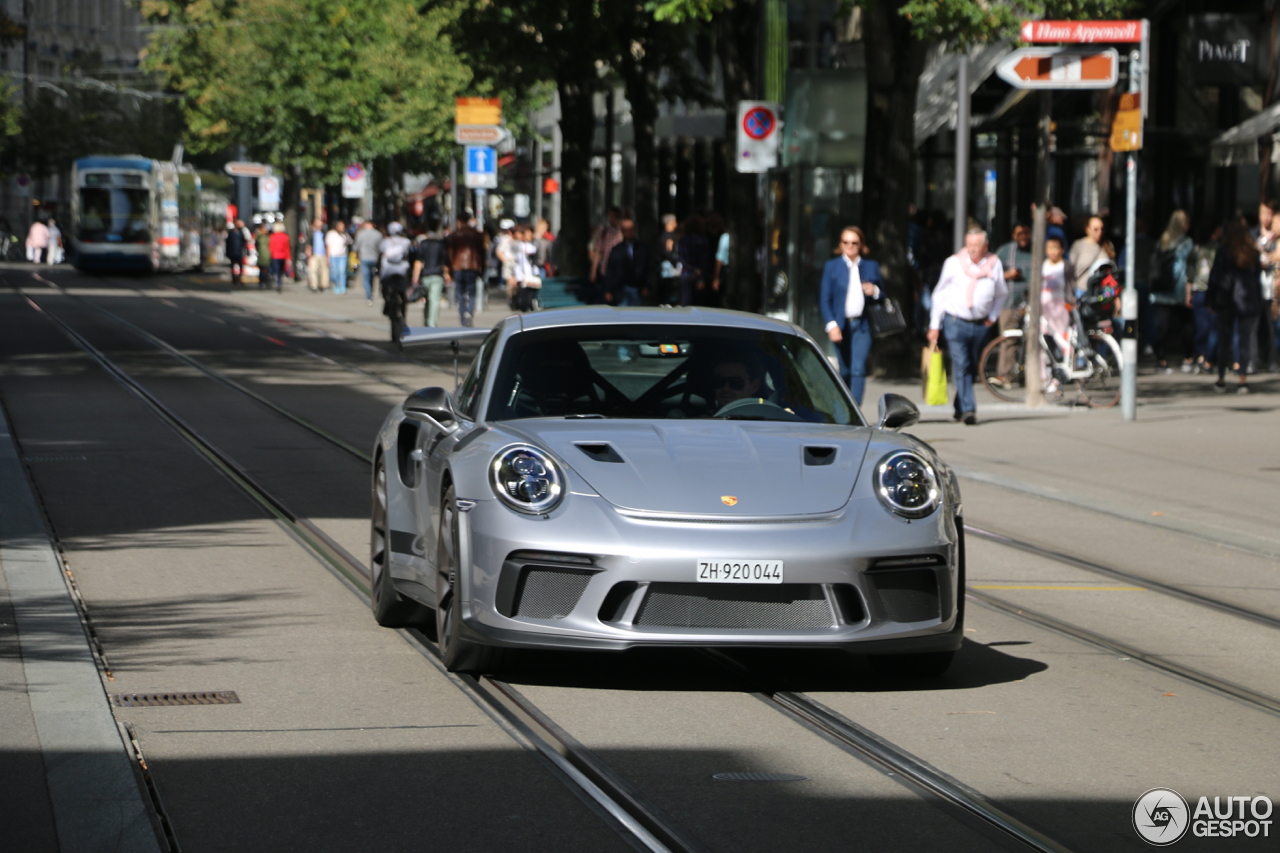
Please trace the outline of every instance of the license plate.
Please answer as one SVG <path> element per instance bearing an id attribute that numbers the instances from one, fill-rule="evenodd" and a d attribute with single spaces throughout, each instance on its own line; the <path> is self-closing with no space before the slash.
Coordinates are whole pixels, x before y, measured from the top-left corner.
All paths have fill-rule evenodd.
<path id="1" fill-rule="evenodd" d="M 722 560 L 710 559 L 697 561 L 696 577 L 698 582 L 723 583 L 783 584 L 783 560 Z"/>

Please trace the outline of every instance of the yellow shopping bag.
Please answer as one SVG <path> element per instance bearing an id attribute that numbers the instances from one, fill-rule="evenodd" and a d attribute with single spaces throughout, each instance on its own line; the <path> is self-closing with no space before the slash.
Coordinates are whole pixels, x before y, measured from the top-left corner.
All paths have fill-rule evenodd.
<path id="1" fill-rule="evenodd" d="M 929 348 L 929 359 L 926 380 L 926 386 L 925 401 L 927 405 L 936 406 L 947 404 L 947 383 L 942 354 L 935 344 Z"/>

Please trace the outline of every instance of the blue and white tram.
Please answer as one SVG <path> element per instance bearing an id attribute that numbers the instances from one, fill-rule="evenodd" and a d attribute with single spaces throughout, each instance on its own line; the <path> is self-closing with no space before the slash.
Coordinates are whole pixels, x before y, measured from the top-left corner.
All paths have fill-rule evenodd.
<path id="1" fill-rule="evenodd" d="M 190 166 L 132 156 L 95 156 L 76 160 L 72 175 L 71 231 L 72 261 L 77 268 L 88 271 L 149 271 L 197 268 L 201 265 L 200 215 L 200 179 Z"/>

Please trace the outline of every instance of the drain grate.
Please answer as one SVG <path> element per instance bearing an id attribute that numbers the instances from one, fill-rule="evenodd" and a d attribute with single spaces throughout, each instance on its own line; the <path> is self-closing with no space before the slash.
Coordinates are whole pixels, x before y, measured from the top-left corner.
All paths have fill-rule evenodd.
<path id="1" fill-rule="evenodd" d="M 762 772 L 729 772 L 714 774 L 713 778 L 719 781 L 742 782 L 789 782 L 810 781 L 809 777 L 794 774 Z"/>
<path id="2" fill-rule="evenodd" d="M 87 456 L 76 454 L 57 454 L 53 455 L 27 455 L 23 456 L 23 460 L 28 463 L 59 462 L 83 462 L 87 461 Z"/>
<path id="3" fill-rule="evenodd" d="M 191 705 L 207 705 L 240 704 L 240 699 L 234 691 L 204 691 L 198 692 L 127 693 L 110 695 L 111 704 L 116 707 L 186 706 Z"/>

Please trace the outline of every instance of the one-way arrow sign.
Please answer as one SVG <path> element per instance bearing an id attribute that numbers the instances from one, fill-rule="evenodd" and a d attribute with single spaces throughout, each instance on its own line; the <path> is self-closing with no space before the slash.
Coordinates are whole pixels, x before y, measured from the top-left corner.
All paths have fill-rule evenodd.
<path id="1" fill-rule="evenodd" d="M 1106 89 L 1115 86 L 1118 76 L 1119 58 L 1116 49 L 1076 48 L 1023 48 L 1012 52 L 996 67 L 996 74 L 1016 88 L 1029 89 Z"/>

